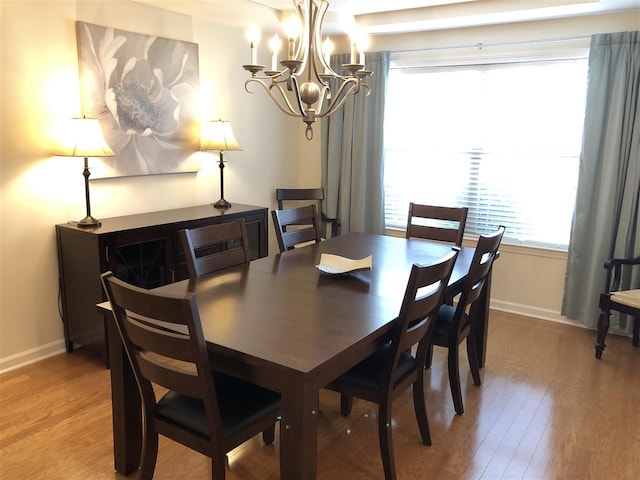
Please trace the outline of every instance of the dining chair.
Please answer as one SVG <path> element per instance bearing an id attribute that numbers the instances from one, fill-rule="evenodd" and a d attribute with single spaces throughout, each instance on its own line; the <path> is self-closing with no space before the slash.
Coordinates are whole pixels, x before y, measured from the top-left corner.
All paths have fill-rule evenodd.
<path id="1" fill-rule="evenodd" d="M 431 265 L 422 266 L 415 263 L 412 267 L 399 313 L 390 336 L 390 341 L 364 360 L 330 383 L 326 388 L 341 393 L 341 413 L 345 416 L 350 414 L 354 397 L 378 404 L 378 430 L 381 455 L 386 480 L 396 480 L 396 472 L 392 439 L 392 402 L 410 386 L 412 385 L 414 409 L 422 440 L 425 445 L 431 445 L 431 439 L 426 408 L 424 385 L 424 367 L 429 339 L 435 318 L 443 300 L 445 291 L 459 250 L 455 247 L 448 255 Z M 410 352 L 417 343 L 415 356 Z"/>
<path id="2" fill-rule="evenodd" d="M 603 267 L 607 270 L 606 291 L 601 294 L 599 303 L 600 313 L 597 324 L 597 339 L 595 345 L 595 357 L 600 360 L 605 346 L 605 338 L 610 325 L 610 315 L 612 310 L 632 317 L 633 321 L 632 346 L 638 347 L 640 334 L 640 284 L 637 288 L 625 289 L 621 290 L 623 278 L 632 279 L 632 269 L 640 264 L 640 257 L 635 258 L 611 258 L 606 261 Z M 635 276 L 637 282 L 640 276 Z"/>
<path id="3" fill-rule="evenodd" d="M 321 242 L 319 218 L 315 203 L 307 206 L 281 210 L 274 210 L 271 212 L 277 240 L 279 247 L 281 253 L 301 245 L 310 242 L 317 243 Z M 287 229 L 291 226 L 296 227 L 293 229 Z"/>
<path id="4" fill-rule="evenodd" d="M 407 239 L 412 238 L 418 238 L 453 243 L 461 247 L 462 243 L 468 211 L 468 207 L 450 207 L 426 205 L 418 204 L 411 202 L 409 208 L 407 226 L 405 235 Z"/>
<path id="5" fill-rule="evenodd" d="M 275 427 L 280 411 L 280 395 L 258 386 L 218 372 L 213 372 L 202 330 L 195 293 L 187 293 L 183 296 L 171 296 L 136 287 L 116 278 L 110 271 L 101 275 L 103 285 L 112 308 L 114 319 L 135 377 L 142 400 L 143 422 L 143 440 L 139 479 L 149 480 L 153 477 L 158 451 L 158 436 L 162 435 L 211 458 L 211 480 L 223 480 L 225 476 L 226 453 L 261 432 L 265 444 L 274 442 Z M 158 398 L 154 392 L 154 387 L 163 387 L 169 391 Z"/>
<path id="6" fill-rule="evenodd" d="M 458 348 L 461 342 L 466 339 L 467 354 L 474 385 L 481 385 L 476 338 L 477 331 L 476 320 L 480 306 L 479 299 L 490 275 L 493 263 L 498 253 L 498 249 L 505 230 L 505 226 L 501 226 L 494 232 L 487 235 L 481 235 L 478 239 L 468 273 L 456 306 L 443 304 L 438 313 L 427 354 L 425 367 L 430 367 L 432 362 L 433 345 L 448 348 L 448 370 L 449 382 L 456 413 L 460 415 L 464 413 L 459 371 L 459 357 Z"/>
<path id="7" fill-rule="evenodd" d="M 196 278 L 205 274 L 210 273 L 234 266 L 251 262 L 247 234 L 244 219 L 196 228 L 179 230 L 179 234 L 184 251 L 190 278 Z"/>
<path id="8" fill-rule="evenodd" d="M 276 198 L 279 211 L 288 206 L 290 208 L 301 206 L 301 202 L 311 201 L 315 202 L 320 218 L 322 226 L 321 232 L 326 232 L 326 227 L 328 223 L 331 227 L 331 237 L 339 236 L 341 227 L 340 220 L 336 218 L 330 218 L 323 212 L 324 188 L 300 188 L 296 189 L 290 188 L 276 188 Z"/>

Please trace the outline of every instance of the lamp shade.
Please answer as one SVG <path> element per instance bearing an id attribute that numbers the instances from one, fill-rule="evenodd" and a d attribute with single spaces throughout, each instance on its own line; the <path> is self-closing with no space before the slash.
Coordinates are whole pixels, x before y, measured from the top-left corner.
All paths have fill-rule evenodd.
<path id="1" fill-rule="evenodd" d="M 238 151 L 242 150 L 235 138 L 229 121 L 218 120 L 209 122 L 205 128 L 201 142 L 201 151 Z"/>
<path id="2" fill-rule="evenodd" d="M 66 137 L 56 153 L 59 156 L 84 157 L 105 157 L 116 155 L 106 142 L 103 136 L 97 119 L 83 117 L 81 118 L 73 118 L 70 123 Z"/>

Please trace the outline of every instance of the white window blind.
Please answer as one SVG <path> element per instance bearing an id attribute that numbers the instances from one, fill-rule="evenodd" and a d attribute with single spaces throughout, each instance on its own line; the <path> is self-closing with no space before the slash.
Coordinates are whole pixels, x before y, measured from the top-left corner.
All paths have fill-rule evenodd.
<path id="1" fill-rule="evenodd" d="M 466 234 L 490 233 L 500 225 L 506 225 L 505 241 L 555 248 L 567 248 L 575 197 L 584 113 L 587 69 L 587 59 L 573 59 L 477 65 L 395 68 L 390 71 L 385 118 L 385 220 L 387 228 L 405 228 L 409 202 L 450 206 L 467 206 L 469 210 Z"/>

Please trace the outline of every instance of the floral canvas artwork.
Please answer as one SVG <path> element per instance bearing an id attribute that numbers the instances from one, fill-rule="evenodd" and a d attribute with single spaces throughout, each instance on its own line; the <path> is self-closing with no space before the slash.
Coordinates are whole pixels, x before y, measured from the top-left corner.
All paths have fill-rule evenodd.
<path id="1" fill-rule="evenodd" d="M 200 127 L 197 96 L 199 84 L 197 44 L 124 31 L 82 22 L 76 22 L 83 114 L 98 119 L 105 139 L 117 156 L 92 159 L 92 178 L 116 177 L 196 171 L 200 165 L 191 157 L 199 149 Z"/>

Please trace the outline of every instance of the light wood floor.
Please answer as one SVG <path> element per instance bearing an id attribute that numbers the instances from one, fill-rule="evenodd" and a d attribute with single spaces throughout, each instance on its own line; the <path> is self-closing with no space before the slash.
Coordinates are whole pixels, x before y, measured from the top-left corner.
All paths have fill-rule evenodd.
<path id="1" fill-rule="evenodd" d="M 394 439 L 399 480 L 448 479 L 563 479 L 640 480 L 640 349 L 633 348 L 629 338 L 609 335 L 602 361 L 593 359 L 594 331 L 492 311 L 487 364 L 482 371 L 482 387 L 471 384 L 464 346 L 461 350 L 465 414 L 456 416 L 449 393 L 444 349 L 436 348 L 433 367 L 427 374 L 427 396 L 433 446 L 421 445 L 409 392 L 394 404 Z M 113 472 L 109 375 L 97 359 L 80 350 L 70 354 L 64 354 L 0 376 L 0 479 L 93 480 L 126 478 Z M 375 406 L 356 399 L 351 417 L 341 418 L 337 393 L 322 391 L 320 400 L 318 480 L 366 480 L 383 478 L 377 438 Z M 277 480 L 279 476 L 278 444 L 263 446 L 258 436 L 229 455 L 228 480 Z M 209 459 L 164 439 L 161 443 L 155 479 L 204 479 L 210 477 Z"/>

